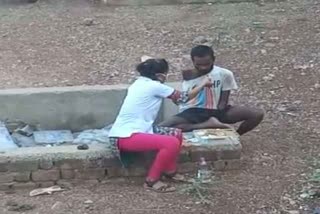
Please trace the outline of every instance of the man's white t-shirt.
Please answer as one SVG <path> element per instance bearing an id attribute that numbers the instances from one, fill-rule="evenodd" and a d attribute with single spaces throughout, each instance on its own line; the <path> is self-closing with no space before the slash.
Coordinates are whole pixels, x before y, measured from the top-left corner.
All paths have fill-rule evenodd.
<path id="1" fill-rule="evenodd" d="M 221 92 L 223 91 L 236 90 L 238 87 L 232 72 L 226 69 L 216 66 L 214 66 L 211 72 L 206 75 L 202 76 L 191 80 L 183 81 L 182 85 L 183 91 L 188 91 L 201 84 L 206 76 L 212 79 L 213 85 L 211 88 L 206 87 L 194 98 L 190 100 L 186 103 L 181 104 L 179 107 L 181 112 L 187 109 L 192 108 L 199 108 L 216 109 L 220 99 Z"/>
<path id="2" fill-rule="evenodd" d="M 156 118 L 160 109 L 163 99 L 168 97 L 174 93 L 174 89 L 157 81 L 155 81 L 145 77 L 139 77 L 128 89 L 127 95 L 123 103 L 119 113 L 109 133 L 109 137 L 130 137 L 134 133 L 153 133 L 153 125 Z"/>

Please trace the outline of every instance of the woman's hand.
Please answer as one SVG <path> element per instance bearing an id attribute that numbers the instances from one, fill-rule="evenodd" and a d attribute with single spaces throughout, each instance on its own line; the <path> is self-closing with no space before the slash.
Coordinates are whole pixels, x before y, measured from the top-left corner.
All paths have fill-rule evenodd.
<path id="1" fill-rule="evenodd" d="M 207 75 L 203 81 L 202 80 L 201 86 L 202 88 L 207 87 L 212 87 L 213 84 L 211 78 L 210 79 Z"/>

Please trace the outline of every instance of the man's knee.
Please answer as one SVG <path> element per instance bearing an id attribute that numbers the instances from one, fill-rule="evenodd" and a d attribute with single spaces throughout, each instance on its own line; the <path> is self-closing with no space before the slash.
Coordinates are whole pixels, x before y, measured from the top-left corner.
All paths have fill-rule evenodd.
<path id="1" fill-rule="evenodd" d="M 252 118 L 253 118 L 257 121 L 261 122 L 263 120 L 265 112 L 264 114 L 264 111 L 261 109 L 257 109 L 253 111 L 252 114 Z"/>

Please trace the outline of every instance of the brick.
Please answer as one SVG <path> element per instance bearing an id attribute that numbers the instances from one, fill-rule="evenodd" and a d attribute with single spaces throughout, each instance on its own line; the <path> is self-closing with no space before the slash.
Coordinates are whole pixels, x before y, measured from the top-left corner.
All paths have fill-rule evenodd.
<path id="1" fill-rule="evenodd" d="M 82 169 L 84 166 L 83 160 L 77 159 L 62 159 L 64 160 L 59 160 L 54 162 L 54 165 L 57 167 L 61 169 Z"/>
<path id="2" fill-rule="evenodd" d="M 240 159 L 241 157 L 241 149 L 235 149 L 233 150 L 225 150 L 221 152 L 221 156 L 218 158 L 222 160 L 227 160 Z"/>
<path id="3" fill-rule="evenodd" d="M 60 179 L 60 171 L 56 169 L 53 169 L 49 170 L 38 170 L 32 173 L 31 178 L 32 176 L 32 180 L 37 182 L 40 181 L 56 181 Z"/>
<path id="4" fill-rule="evenodd" d="M 74 179 L 75 177 L 75 171 L 70 169 L 71 170 L 67 169 L 61 169 L 61 178 L 64 179 Z"/>
<path id="5" fill-rule="evenodd" d="M 214 166 L 215 170 L 219 171 L 232 170 L 237 170 L 241 168 L 241 161 L 238 159 L 234 159 L 236 160 L 222 160 L 216 161 L 214 162 Z"/>
<path id="6" fill-rule="evenodd" d="M 14 190 L 15 189 L 33 189 L 37 187 L 37 184 L 33 182 L 28 182 L 24 183 L 19 182 L 15 183 L 13 185 Z"/>
<path id="7" fill-rule="evenodd" d="M 41 159 L 39 162 L 39 168 L 42 169 L 48 170 L 52 168 L 53 168 L 53 163 L 52 159 Z"/>
<path id="8" fill-rule="evenodd" d="M 178 165 L 178 172 L 181 173 L 189 173 L 196 172 L 197 168 L 197 163 L 193 162 L 185 162 L 187 163 L 182 163 Z"/>
<path id="9" fill-rule="evenodd" d="M 15 181 L 21 182 L 25 182 L 30 181 L 31 176 L 31 172 L 30 171 L 28 172 L 21 172 L 15 173 L 14 180 Z"/>
<path id="10" fill-rule="evenodd" d="M 50 187 L 55 185 L 55 182 L 51 181 L 46 181 L 44 182 L 37 182 L 37 186 L 41 188 L 43 188 Z"/>
<path id="11" fill-rule="evenodd" d="M 8 170 L 8 162 L 0 162 L 0 172 L 7 172 Z"/>
<path id="12" fill-rule="evenodd" d="M 191 148 L 190 155 L 191 153 L 191 158 L 192 162 L 199 162 L 200 158 L 203 157 L 208 161 L 213 161 L 217 160 L 217 151 L 214 150 L 209 148 L 210 147 L 202 147 L 199 146 Z"/>
<path id="13" fill-rule="evenodd" d="M 8 170 L 11 171 L 16 172 L 33 171 L 37 170 L 39 167 L 39 161 L 37 160 L 28 160 L 24 161 L 20 161 L 10 162 L 8 166 Z"/>
<path id="14" fill-rule="evenodd" d="M 147 174 L 147 170 L 145 168 L 141 167 L 134 167 L 126 168 L 118 167 L 120 168 L 114 167 L 107 169 L 107 176 L 110 177 L 123 177 L 121 176 L 128 177 L 141 177 L 146 175 Z"/>
<path id="15" fill-rule="evenodd" d="M 0 176 L 0 183 L 7 183 L 12 182 L 14 181 L 15 173 L 1 173 Z"/>
<path id="16" fill-rule="evenodd" d="M 179 155 L 179 157 L 178 162 L 181 163 L 189 162 L 191 161 L 191 157 L 189 149 L 182 149 Z"/>
<path id="17" fill-rule="evenodd" d="M 14 183 L 12 182 L 8 182 L 10 183 L 0 183 L 0 191 L 4 191 L 9 190 L 12 188 Z"/>
<path id="18" fill-rule="evenodd" d="M 75 170 L 75 178 L 78 179 L 88 180 L 101 179 L 105 177 L 106 171 L 104 168 L 99 168 L 95 169 L 89 169 Z"/>

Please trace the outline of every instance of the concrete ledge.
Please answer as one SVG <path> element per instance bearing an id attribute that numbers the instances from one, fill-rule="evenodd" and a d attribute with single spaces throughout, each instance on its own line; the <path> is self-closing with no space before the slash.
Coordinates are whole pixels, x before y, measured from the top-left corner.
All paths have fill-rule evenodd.
<path id="1" fill-rule="evenodd" d="M 8 119 L 12 121 L 19 120 L 29 124 L 36 125 L 40 124 L 42 129 L 70 129 L 73 131 L 80 131 L 92 128 L 101 128 L 108 124 L 112 123 L 116 117 L 126 94 L 127 85 L 113 85 L 111 86 L 84 86 L 70 87 L 48 88 L 32 88 L 18 89 L 0 90 L 0 120 Z M 173 104 L 164 104 L 165 110 L 161 110 L 159 117 L 163 118 L 176 113 L 177 109 Z M 178 83 L 170 83 L 170 85 L 176 86 L 181 85 Z M 165 111 L 166 116 L 163 115 Z"/>
<path id="2" fill-rule="evenodd" d="M 101 0 L 106 4 L 112 6 L 132 6 L 151 5 L 161 5 L 180 4 L 198 4 L 213 3 L 211 4 L 220 3 L 231 3 L 250 2 L 256 2 L 259 0 Z"/>

